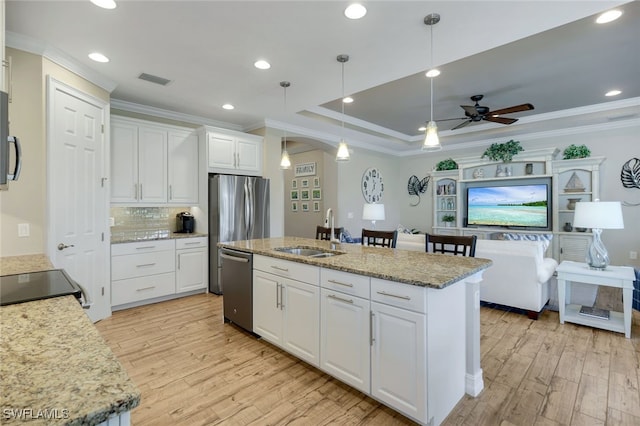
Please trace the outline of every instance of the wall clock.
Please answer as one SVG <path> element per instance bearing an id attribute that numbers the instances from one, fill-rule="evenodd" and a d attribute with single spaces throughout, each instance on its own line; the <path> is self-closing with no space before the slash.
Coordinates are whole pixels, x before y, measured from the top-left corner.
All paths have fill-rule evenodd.
<path id="1" fill-rule="evenodd" d="M 367 169 L 364 173 L 362 179 L 361 187 L 364 198 L 367 203 L 372 203 L 379 202 L 382 197 L 383 192 L 384 188 L 382 177 L 379 169 L 371 167 Z"/>

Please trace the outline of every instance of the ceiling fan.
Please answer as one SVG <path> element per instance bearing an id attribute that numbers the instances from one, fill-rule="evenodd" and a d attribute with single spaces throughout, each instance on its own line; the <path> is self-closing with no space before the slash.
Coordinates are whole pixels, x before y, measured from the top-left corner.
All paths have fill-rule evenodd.
<path id="1" fill-rule="evenodd" d="M 466 120 L 452 128 L 451 130 L 455 130 L 463 127 L 472 122 L 477 122 L 483 120 L 509 125 L 519 120 L 518 119 L 512 118 L 502 117 L 502 115 L 507 114 L 524 111 L 533 110 L 534 106 L 529 103 L 513 106 L 491 111 L 489 107 L 485 106 L 481 106 L 478 102 L 482 99 L 484 95 L 474 95 L 469 98 L 476 103 L 472 106 L 466 105 L 461 105 L 465 112 L 465 117 L 437 120 L 435 121 Z"/>

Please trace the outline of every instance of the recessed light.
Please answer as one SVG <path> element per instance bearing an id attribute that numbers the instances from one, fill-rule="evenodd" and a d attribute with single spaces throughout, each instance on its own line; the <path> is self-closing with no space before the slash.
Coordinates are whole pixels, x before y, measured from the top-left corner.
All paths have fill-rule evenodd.
<path id="1" fill-rule="evenodd" d="M 617 90 L 611 90 L 606 93 L 605 96 L 609 97 L 616 96 L 622 93 L 621 91 L 616 89 Z"/>
<path id="2" fill-rule="evenodd" d="M 362 5 L 358 3 L 353 3 L 346 8 L 344 12 L 345 16 L 350 19 L 359 19 L 365 16 L 367 12 L 367 9 Z"/>
<path id="3" fill-rule="evenodd" d="M 423 132 L 426 131 L 426 127 L 424 126 L 423 126 L 419 128 L 418 129 L 419 132 Z"/>
<path id="4" fill-rule="evenodd" d="M 115 1 L 113 0 L 89 0 L 95 5 L 105 9 L 115 9 L 117 5 Z"/>
<path id="5" fill-rule="evenodd" d="M 614 9 L 615 10 L 610 10 L 599 15 L 596 20 L 596 23 L 601 24 L 603 24 L 611 22 L 617 19 L 622 15 L 622 11 Z"/>
<path id="6" fill-rule="evenodd" d="M 354 99 L 352 97 L 348 96 L 344 98 L 343 99 L 343 103 L 347 103 L 347 104 L 355 102 L 354 101 Z"/>
<path id="7" fill-rule="evenodd" d="M 222 107 L 223 109 L 228 110 L 233 110 L 235 107 L 231 104 L 224 104 Z"/>
<path id="8" fill-rule="evenodd" d="M 434 68 L 432 69 L 427 71 L 425 75 L 430 78 L 436 77 L 440 75 L 441 71 L 435 68 Z"/>
<path id="9" fill-rule="evenodd" d="M 102 63 L 106 63 L 109 62 L 109 58 L 108 58 L 104 55 L 98 52 L 93 52 L 88 55 L 88 57 L 94 61 Z"/>
<path id="10" fill-rule="evenodd" d="M 270 68 L 271 67 L 270 63 L 264 60 L 259 60 L 254 63 L 254 66 L 259 69 L 265 70 Z"/>

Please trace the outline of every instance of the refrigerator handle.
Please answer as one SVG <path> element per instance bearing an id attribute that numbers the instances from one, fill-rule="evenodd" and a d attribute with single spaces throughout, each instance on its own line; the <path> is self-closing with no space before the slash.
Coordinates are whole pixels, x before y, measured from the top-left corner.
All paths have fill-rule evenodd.
<path id="1" fill-rule="evenodd" d="M 245 237 L 246 239 L 250 239 L 250 231 L 249 233 L 250 227 L 250 195 L 249 190 L 248 179 L 244 179 L 244 216 L 246 236 Z"/>
<path id="2" fill-rule="evenodd" d="M 14 144 L 15 152 L 15 166 L 13 174 L 8 174 L 7 178 L 14 181 L 18 180 L 20 174 L 22 163 L 21 147 L 18 137 L 8 137 L 8 142 Z"/>
<path id="3" fill-rule="evenodd" d="M 252 239 L 254 235 L 254 223 L 255 219 L 254 202 L 253 179 L 249 180 L 248 178 L 249 203 L 248 205 L 249 213 L 249 224 L 248 229 L 249 235 Z"/>

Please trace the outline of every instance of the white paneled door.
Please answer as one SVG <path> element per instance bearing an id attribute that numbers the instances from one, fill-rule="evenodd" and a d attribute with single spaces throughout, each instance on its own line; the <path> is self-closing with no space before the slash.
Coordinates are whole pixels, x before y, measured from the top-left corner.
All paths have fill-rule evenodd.
<path id="1" fill-rule="evenodd" d="M 93 304 L 87 313 L 94 322 L 110 315 L 109 239 L 107 229 L 107 214 L 109 195 L 105 177 L 107 153 L 105 129 L 107 130 L 108 104 L 76 90 L 49 77 L 48 82 L 48 183 L 49 213 L 48 254 L 55 267 L 62 268 L 76 281 L 88 291 Z"/>

